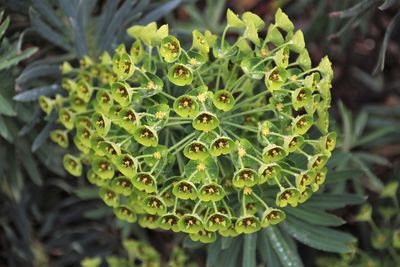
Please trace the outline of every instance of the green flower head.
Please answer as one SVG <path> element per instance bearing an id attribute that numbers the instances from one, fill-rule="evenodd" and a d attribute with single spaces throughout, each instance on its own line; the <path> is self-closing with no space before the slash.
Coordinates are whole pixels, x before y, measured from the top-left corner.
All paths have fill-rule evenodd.
<path id="1" fill-rule="evenodd" d="M 181 49 L 179 40 L 173 36 L 170 35 L 162 39 L 160 50 L 160 53 L 163 58 L 166 62 L 171 63 L 177 60 L 179 57 L 181 53 Z"/>
<path id="2" fill-rule="evenodd" d="M 178 86 L 182 86 L 189 85 L 192 83 L 193 79 L 193 75 L 192 70 L 188 67 L 182 64 L 174 64 L 173 66 L 169 68 L 168 73 L 168 79 L 174 84 Z"/>
<path id="3" fill-rule="evenodd" d="M 276 205 L 280 207 L 284 207 L 288 205 L 286 204 L 290 204 L 291 206 L 295 206 L 297 205 L 300 194 L 300 192 L 297 188 L 289 187 L 290 188 L 282 189 L 280 191 L 276 198 Z"/>
<path id="4" fill-rule="evenodd" d="M 260 220 L 255 216 L 251 215 L 245 215 L 238 218 L 235 224 L 235 228 L 236 230 L 239 234 L 243 233 L 248 234 L 256 232 L 260 230 L 261 226 Z"/>
<path id="5" fill-rule="evenodd" d="M 63 159 L 64 168 L 72 175 L 77 177 L 81 176 L 82 172 L 83 169 L 82 164 L 80 159 L 72 155 L 68 154 L 66 154 Z"/>
<path id="6" fill-rule="evenodd" d="M 263 19 L 250 11 L 239 16 L 230 10 L 226 12 L 227 25 L 221 36 L 207 31 L 192 30 L 192 47 L 187 47 L 183 41 L 170 33 L 168 25 L 157 26 L 155 22 L 144 25 L 134 25 L 127 30 L 132 45 L 127 49 L 124 44 L 116 44 L 114 51 L 105 52 L 98 58 L 82 57 L 78 66 L 73 62 L 63 62 L 61 83 L 64 90 L 53 97 L 41 96 L 38 103 L 49 121 L 59 114 L 49 138 L 66 150 L 76 151 L 74 156 L 67 154 L 64 158 L 64 166 L 71 175 L 81 176 L 85 170 L 88 181 L 97 188 L 105 204 L 112 207 L 116 217 L 129 223 L 138 220 L 139 226 L 151 229 L 159 228 L 176 232 L 186 232 L 192 240 L 207 243 L 217 241 L 218 235 L 233 237 L 258 231 L 263 227 L 276 224 L 285 219 L 285 213 L 278 208 L 289 205 L 293 207 L 304 202 L 323 185 L 327 175 L 326 165 L 336 144 L 337 135 L 329 129 L 329 113 L 333 72 L 329 58 L 323 58 L 317 67 L 313 66 L 301 30 L 296 30 L 286 14 L 278 9 L 273 23 L 266 25 Z M 271 199 L 275 199 L 276 208 L 269 208 Z"/>
<path id="7" fill-rule="evenodd" d="M 275 225 L 285 220 L 286 216 L 284 212 L 282 210 L 273 208 L 268 208 L 263 214 L 261 223 L 262 227 L 266 227 L 270 225 Z"/>

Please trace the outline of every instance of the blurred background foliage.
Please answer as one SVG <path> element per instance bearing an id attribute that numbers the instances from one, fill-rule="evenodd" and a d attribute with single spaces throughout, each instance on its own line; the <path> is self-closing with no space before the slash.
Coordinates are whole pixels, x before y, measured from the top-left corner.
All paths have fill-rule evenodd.
<path id="1" fill-rule="evenodd" d="M 256 262 L 269 266 L 374 266 L 400 266 L 399 230 L 400 217 L 398 184 L 400 179 L 400 99 L 400 3 L 396 0 L 344 0 L 336 1 L 300 0 L 296 1 L 226 0 L 177 0 L 161 1 L 139 0 L 67 0 L 1 0 L 0 5 L 4 12 L 0 17 L 0 75 L 2 83 L 0 89 L 0 229 L 0 266 L 78 266 L 84 258 L 115 256 L 129 257 L 123 249 L 124 240 L 132 237 L 152 244 L 159 254 L 162 264 L 167 262 L 175 244 L 182 243 L 187 255 L 199 266 L 255 266 Z M 62 151 L 46 140 L 56 116 L 48 116 L 46 124 L 42 122 L 43 115 L 35 102 L 40 95 L 54 95 L 60 88 L 60 64 L 66 60 L 75 63 L 82 55 L 98 56 L 104 51 L 112 51 L 118 43 L 127 42 L 126 29 L 135 24 L 146 24 L 154 20 L 169 23 L 171 31 L 187 41 L 184 45 L 190 46 L 192 29 L 209 29 L 215 33 L 221 33 L 227 6 L 237 12 L 250 11 L 258 14 L 267 22 L 271 21 L 277 8 L 281 7 L 295 23 L 296 28 L 303 29 L 310 53 L 315 63 L 325 54 L 329 55 L 334 67 L 333 101 L 334 127 L 340 134 L 340 139 L 329 166 L 330 172 L 323 194 L 316 195 L 301 209 L 286 210 L 290 219 L 278 227 L 271 227 L 257 234 L 231 239 L 220 239 L 212 245 L 202 246 L 180 236 L 140 229 L 117 220 L 110 211 L 98 199 L 97 192 L 83 179 L 74 179 L 66 175 L 61 165 Z M 350 234 L 344 234 L 327 227 L 334 226 Z M 139 260 L 132 264 L 145 264 Z"/>

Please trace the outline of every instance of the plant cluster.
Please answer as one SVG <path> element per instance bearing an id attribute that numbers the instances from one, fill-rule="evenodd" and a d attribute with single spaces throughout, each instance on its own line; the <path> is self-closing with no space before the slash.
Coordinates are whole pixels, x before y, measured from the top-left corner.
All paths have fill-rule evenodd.
<path id="1" fill-rule="evenodd" d="M 153 267 L 161 266 L 174 267 L 181 267 L 185 266 L 192 267 L 196 266 L 196 264 L 192 262 L 188 261 L 188 258 L 183 250 L 176 246 L 173 249 L 169 257 L 169 259 L 167 263 L 161 261 L 161 257 L 157 250 L 152 247 L 152 246 L 145 242 L 131 239 L 123 240 L 123 246 L 126 252 L 127 257 L 122 257 L 113 255 L 105 258 L 108 267 L 112 267 L 127 266 L 132 267 L 136 266 Z M 103 259 L 99 256 L 95 256 L 97 257 L 85 258 L 81 263 L 81 267 L 97 267 L 102 266 Z"/>
<path id="2" fill-rule="evenodd" d="M 325 166 L 336 144 L 336 133 L 328 131 L 331 81 L 333 74 L 330 61 L 325 56 L 317 67 L 312 67 L 301 30 L 295 31 L 292 23 L 281 10 L 277 11 L 274 24 L 268 26 L 265 39 L 258 36 L 266 24 L 256 15 L 248 11 L 240 18 L 228 9 L 226 26 L 221 38 L 209 32 L 193 31 L 193 42 L 190 50 L 182 47 L 179 40 L 168 33 L 168 24 L 157 28 L 156 23 L 128 28 L 128 34 L 136 39 L 130 48 L 120 45 L 112 57 L 106 52 L 98 60 L 83 56 L 77 69 L 66 62 L 62 66 L 64 77 L 62 84 L 64 91 L 53 99 L 41 95 L 39 105 L 49 116 L 57 114 L 60 127 L 50 133 L 51 140 L 68 149 L 71 138 L 76 150 L 64 156 L 64 165 L 69 174 L 79 177 L 86 168 L 88 180 L 99 187 L 100 197 L 113 208 L 117 217 L 132 223 L 138 219 L 140 226 L 152 229 L 157 228 L 188 233 L 193 240 L 207 243 L 215 241 L 217 232 L 223 236 L 236 236 L 242 233 L 253 233 L 264 227 L 280 223 L 286 216 L 282 208 L 288 205 L 295 207 L 304 202 L 324 183 L 327 171 Z M 232 31 L 241 33 L 232 44 L 227 37 L 227 32 Z"/>

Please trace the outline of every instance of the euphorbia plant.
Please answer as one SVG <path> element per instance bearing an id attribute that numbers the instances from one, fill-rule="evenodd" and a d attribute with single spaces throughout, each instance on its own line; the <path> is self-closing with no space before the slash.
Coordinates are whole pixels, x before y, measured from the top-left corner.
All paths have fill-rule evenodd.
<path id="1" fill-rule="evenodd" d="M 268 26 L 265 39 L 258 35 L 266 26 L 256 14 L 246 12 L 240 18 L 228 9 L 226 27 L 222 36 L 217 36 L 208 31 L 201 33 L 195 29 L 191 49 L 185 49 L 177 38 L 169 34 L 167 24 L 157 28 L 156 23 L 132 27 L 127 31 L 135 40 L 130 49 L 120 44 L 112 57 L 106 53 L 99 59 L 82 58 L 79 68 L 72 68 L 68 62 L 64 63 L 64 93 L 53 100 L 46 97 L 40 99 L 41 106 L 46 113 L 58 112 L 60 127 L 64 126 L 64 130 L 57 129 L 50 137 L 64 148 L 69 145 L 67 132 L 75 146 L 74 152 L 65 156 L 64 165 L 73 176 L 81 176 L 85 169 L 89 181 L 100 187 L 100 195 L 106 204 L 113 207 L 118 218 L 131 222 L 137 219 L 142 227 L 157 228 L 188 233 L 194 241 L 213 242 L 218 233 L 224 236 L 252 233 L 285 220 L 285 212 L 280 208 L 290 205 L 294 207 L 306 201 L 323 184 L 327 171 L 325 165 L 335 145 L 336 133 L 328 133 L 331 79 L 333 74 L 328 57 L 323 58 L 317 67 L 312 67 L 301 30 L 295 31 L 292 23 L 281 10 L 277 11 L 274 24 Z M 230 30 L 243 33 L 232 42 L 226 38 Z"/>

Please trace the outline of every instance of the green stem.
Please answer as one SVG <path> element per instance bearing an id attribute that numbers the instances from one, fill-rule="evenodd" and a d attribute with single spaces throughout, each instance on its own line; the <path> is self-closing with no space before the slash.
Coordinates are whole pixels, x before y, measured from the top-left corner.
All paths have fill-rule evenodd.
<path id="1" fill-rule="evenodd" d="M 160 191 L 158 195 L 161 196 L 173 186 L 173 183 L 172 183 L 166 187 L 161 191 Z"/>
<path id="2" fill-rule="evenodd" d="M 222 124 L 226 124 L 231 126 L 245 130 L 256 133 L 258 133 L 258 130 L 256 129 L 241 125 L 227 121 L 223 121 Z"/>
<path id="3" fill-rule="evenodd" d="M 175 214 L 176 212 L 177 207 L 178 203 L 178 199 L 179 198 L 175 197 L 174 205 L 172 213 Z"/>
<path id="4" fill-rule="evenodd" d="M 166 127 L 169 126 L 173 126 L 186 124 L 193 123 L 190 121 L 175 121 L 177 122 L 172 122 L 168 123 L 165 125 Z"/>
<path id="5" fill-rule="evenodd" d="M 174 101 L 176 100 L 176 98 L 167 93 L 163 91 L 160 91 L 160 95 L 161 94 L 170 99 Z"/>
<path id="6" fill-rule="evenodd" d="M 202 201 L 199 200 L 196 204 L 193 209 L 192 214 L 195 214 L 197 209 L 201 203 Z"/>
<path id="7" fill-rule="evenodd" d="M 299 174 L 294 172 L 293 172 L 286 169 L 281 169 L 281 171 L 291 175 L 296 176 Z"/>
<path id="8" fill-rule="evenodd" d="M 250 103 L 251 103 L 255 100 L 261 99 L 261 96 L 268 94 L 270 94 L 270 91 L 266 90 L 263 91 L 258 94 L 246 99 L 243 101 L 239 103 L 234 107 L 235 108 L 231 110 L 231 112 L 240 108 L 245 104 Z"/>
<path id="9" fill-rule="evenodd" d="M 267 209 L 269 209 L 269 206 L 260 198 L 262 197 L 260 197 L 256 194 L 253 192 L 252 194 L 263 206 Z"/>
<path id="10" fill-rule="evenodd" d="M 283 177 L 287 183 L 288 183 L 290 187 L 294 187 L 292 183 L 290 181 L 286 176 L 283 176 Z"/>
<path id="11" fill-rule="evenodd" d="M 263 163 L 264 165 L 264 162 L 256 157 L 253 156 L 249 154 L 244 155 L 256 161 L 262 165 Z"/>
<path id="12" fill-rule="evenodd" d="M 256 113 L 264 111 L 270 111 L 270 107 L 262 107 L 264 108 L 254 109 L 238 113 L 236 113 L 230 116 L 224 117 L 227 119 L 238 117 L 245 115 Z"/>
<path id="13" fill-rule="evenodd" d="M 242 204 L 243 214 L 244 216 L 247 215 L 246 204 L 246 200 L 245 195 L 246 194 L 242 193 Z"/>
<path id="14" fill-rule="evenodd" d="M 274 177 L 273 177 L 277 185 L 279 186 L 281 192 L 282 191 L 284 190 L 284 188 L 279 181 L 275 175 Z"/>

